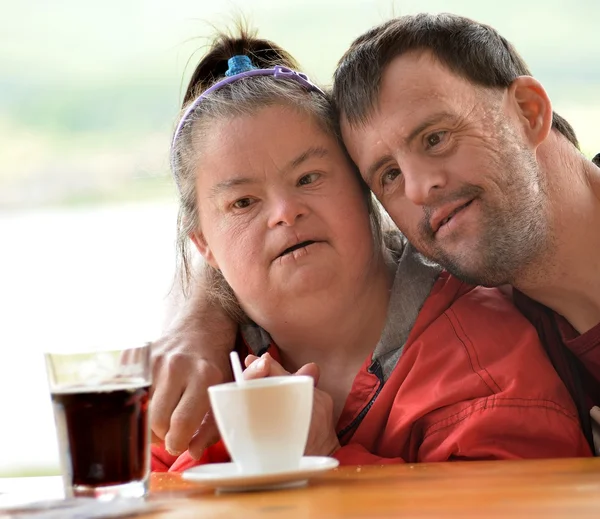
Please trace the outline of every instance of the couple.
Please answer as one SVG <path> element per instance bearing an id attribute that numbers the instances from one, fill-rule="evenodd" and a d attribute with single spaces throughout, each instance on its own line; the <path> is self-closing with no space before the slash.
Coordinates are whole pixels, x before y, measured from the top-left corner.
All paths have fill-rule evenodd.
<path id="1" fill-rule="evenodd" d="M 296 68 L 287 53 L 263 40 L 221 38 L 197 68 L 186 94 L 186 110 L 173 140 L 172 163 L 181 196 L 180 230 L 183 249 L 190 238 L 208 263 L 206 282 L 194 292 L 165 340 L 157 348 L 152 409 L 154 434 L 166 440 L 166 449 L 155 446 L 154 469 L 180 470 L 199 461 L 221 461 L 226 455 L 219 444 L 205 450 L 215 428 L 207 411 L 206 386 L 228 378 L 227 353 L 234 343 L 240 352 L 249 353 L 247 377 L 299 371 L 315 375 L 317 387 L 308 454 L 333 455 L 348 464 L 589 455 L 591 447 L 590 409 L 598 402 L 600 267 L 592 252 L 600 250 L 594 223 L 600 220 L 600 169 L 580 155 L 572 128 L 552 110 L 548 97 L 513 48 L 492 29 L 460 16 L 405 16 L 373 29 L 355 41 L 336 72 L 334 88 L 335 115 L 330 99 L 302 76 L 252 71 L 280 65 Z M 382 233 L 370 194 L 341 147 L 340 136 L 363 178 L 414 247 L 446 268 L 427 262 L 396 234 Z M 512 305 L 508 291 L 468 285 L 459 280 L 491 286 L 513 284 L 515 301 L 538 331 Z M 229 317 L 239 317 L 239 328 Z"/>

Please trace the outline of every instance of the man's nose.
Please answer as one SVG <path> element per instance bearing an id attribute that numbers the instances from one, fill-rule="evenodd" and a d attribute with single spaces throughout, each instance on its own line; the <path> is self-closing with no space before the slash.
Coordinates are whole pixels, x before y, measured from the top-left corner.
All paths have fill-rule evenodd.
<path id="1" fill-rule="evenodd" d="M 412 202 L 417 205 L 426 205 L 431 196 L 434 196 L 447 185 L 447 177 L 442 168 L 426 165 L 421 162 L 416 164 L 403 165 L 402 169 L 405 183 L 405 196 Z"/>

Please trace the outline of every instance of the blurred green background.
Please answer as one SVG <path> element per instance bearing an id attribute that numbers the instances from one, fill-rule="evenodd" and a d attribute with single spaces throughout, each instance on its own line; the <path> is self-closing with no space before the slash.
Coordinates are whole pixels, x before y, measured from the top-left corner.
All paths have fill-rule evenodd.
<path id="1" fill-rule="evenodd" d="M 4 0 L 0 22 L 0 144 L 2 151 L 0 178 L 0 209 L 14 209 L 51 204 L 82 204 L 94 201 L 172 196 L 173 192 L 167 169 L 166 151 L 183 84 L 213 29 L 210 24 L 225 28 L 235 16 L 243 13 L 260 34 L 276 41 L 296 55 L 309 73 L 322 83 L 328 83 L 337 59 L 355 36 L 392 15 L 426 10 L 435 11 L 446 10 L 468 15 L 495 26 L 515 44 L 548 89 L 557 109 L 572 121 L 588 154 L 600 147 L 597 121 L 600 110 L 600 44 L 597 37 L 600 3 L 593 0 L 541 0 L 492 2 L 470 1 L 315 0 L 299 1 L 249 0 L 236 2 L 197 0 L 107 0 L 95 3 L 72 0 L 21 0 L 15 3 Z"/>
<path id="2" fill-rule="evenodd" d="M 208 0 L 105 0 L 101 3 L 76 0 L 0 0 L 0 280 L 0 475 L 57 473 L 57 449 L 41 351 L 71 343 L 84 345 L 124 343 L 156 338 L 162 326 L 164 299 L 170 290 L 174 265 L 175 191 L 168 172 L 168 145 L 185 83 L 215 27 L 224 28 L 242 14 L 262 36 L 276 41 L 297 57 L 312 78 L 327 85 L 339 57 L 357 35 L 392 16 L 423 11 L 448 11 L 467 15 L 493 25 L 515 44 L 549 92 L 556 109 L 573 124 L 588 157 L 600 150 L 600 47 L 599 38 L 600 3 L 595 0 L 505 0 L 497 3 L 478 0 Z"/>

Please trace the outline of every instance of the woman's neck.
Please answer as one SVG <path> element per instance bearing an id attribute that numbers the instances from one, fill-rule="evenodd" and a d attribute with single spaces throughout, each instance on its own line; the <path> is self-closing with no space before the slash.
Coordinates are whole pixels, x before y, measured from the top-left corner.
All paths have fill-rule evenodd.
<path id="1" fill-rule="evenodd" d="M 378 257 L 365 272 L 361 279 L 346 291 L 340 290 L 326 300 L 321 299 L 309 309 L 302 308 L 294 315 L 289 315 L 267 330 L 281 351 L 284 367 L 292 373 L 307 362 L 315 362 L 320 366 L 322 371 L 336 370 L 346 366 L 355 373 L 354 366 L 359 366 L 377 345 L 386 322 L 387 310 L 394 272 L 382 257 Z"/>

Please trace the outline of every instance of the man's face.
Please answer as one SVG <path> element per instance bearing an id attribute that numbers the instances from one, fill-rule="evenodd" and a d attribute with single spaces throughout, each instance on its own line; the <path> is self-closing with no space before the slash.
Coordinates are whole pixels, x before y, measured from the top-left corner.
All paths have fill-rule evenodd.
<path id="1" fill-rule="evenodd" d="M 545 186 L 536 161 L 535 149 L 528 143 L 522 130 L 523 118 L 518 115 L 518 105 L 507 91 L 477 87 L 448 70 L 427 52 L 405 54 L 393 60 L 384 72 L 377 104 L 365 125 L 350 126 L 342 114 L 342 133 L 349 153 L 358 166 L 363 177 L 403 233 L 422 253 L 440 263 L 452 273 L 469 282 L 492 286 L 512 282 L 526 264 L 538 256 L 548 241 Z"/>

